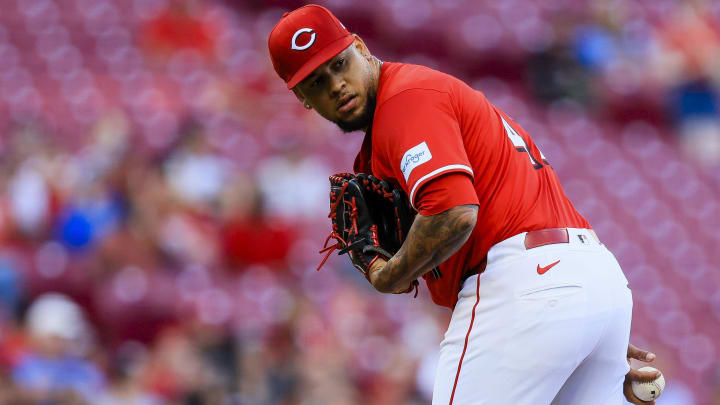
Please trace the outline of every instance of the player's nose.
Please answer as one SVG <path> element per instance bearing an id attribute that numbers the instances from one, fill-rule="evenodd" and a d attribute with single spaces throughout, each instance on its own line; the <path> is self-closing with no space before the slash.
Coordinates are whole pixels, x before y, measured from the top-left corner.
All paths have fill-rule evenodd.
<path id="1" fill-rule="evenodd" d="M 329 79 L 330 83 L 329 84 L 329 88 L 332 96 L 335 97 L 339 96 L 346 85 L 346 82 L 343 76 L 339 75 L 331 75 Z"/>

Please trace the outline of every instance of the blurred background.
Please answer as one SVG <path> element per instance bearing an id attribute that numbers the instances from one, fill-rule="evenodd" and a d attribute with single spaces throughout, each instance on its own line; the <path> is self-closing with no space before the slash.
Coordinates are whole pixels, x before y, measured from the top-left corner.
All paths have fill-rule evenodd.
<path id="1" fill-rule="evenodd" d="M 430 404 L 436 354 L 451 311 L 433 305 L 425 288 L 418 297 L 379 295 L 341 258 L 333 258 L 317 273 L 318 251 L 327 233 L 327 175 L 349 170 L 363 134 L 344 134 L 315 114 L 306 112 L 274 73 L 267 52 L 267 35 L 283 13 L 304 4 L 299 1 L 221 0 L 0 0 L 0 404 L 134 405 L 169 404 Z M 567 193 L 618 258 L 631 283 L 635 299 L 632 342 L 655 352 L 669 384 L 658 405 L 720 404 L 720 143 L 720 2 L 668 0 L 617 1 L 537 0 L 322 0 L 380 59 L 423 64 L 456 75 L 480 90 L 530 132 L 559 175 Z"/>

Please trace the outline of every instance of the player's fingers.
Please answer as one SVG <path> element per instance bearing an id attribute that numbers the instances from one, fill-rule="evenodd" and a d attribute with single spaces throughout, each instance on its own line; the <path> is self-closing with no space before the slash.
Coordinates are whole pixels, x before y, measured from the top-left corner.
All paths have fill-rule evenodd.
<path id="1" fill-rule="evenodd" d="M 632 391 L 632 389 L 630 381 L 626 379 L 623 388 L 623 392 L 626 400 L 632 404 L 639 405 L 655 405 L 655 401 L 643 401 L 637 398 Z"/>
<path id="2" fill-rule="evenodd" d="M 658 371 L 641 371 L 634 369 L 630 369 L 630 371 L 626 374 L 626 378 L 631 381 L 646 382 L 650 382 L 660 377 L 661 373 Z"/>
<path id="3" fill-rule="evenodd" d="M 645 362 L 650 362 L 654 361 L 656 357 L 654 353 L 644 350 L 638 348 L 631 344 L 628 345 L 627 358 L 631 358 Z"/>

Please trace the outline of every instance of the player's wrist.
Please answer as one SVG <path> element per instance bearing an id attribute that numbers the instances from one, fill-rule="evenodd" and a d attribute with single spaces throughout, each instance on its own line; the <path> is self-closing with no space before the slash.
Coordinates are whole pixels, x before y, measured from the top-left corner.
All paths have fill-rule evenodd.
<path id="1" fill-rule="evenodd" d="M 401 293 L 408 292 L 411 288 L 413 282 L 400 279 L 394 279 L 392 274 L 397 274 L 393 266 L 393 263 L 397 263 L 391 259 L 387 261 L 380 257 L 379 256 L 370 267 L 368 277 L 370 282 L 379 292 L 388 293 Z"/>
<path id="2" fill-rule="evenodd" d="M 384 269 L 388 266 L 388 261 L 387 261 L 380 257 L 377 257 L 375 261 L 369 266 L 368 275 L 368 279 L 375 289 L 381 292 L 392 292 L 386 281 L 387 277 L 382 277 Z"/>

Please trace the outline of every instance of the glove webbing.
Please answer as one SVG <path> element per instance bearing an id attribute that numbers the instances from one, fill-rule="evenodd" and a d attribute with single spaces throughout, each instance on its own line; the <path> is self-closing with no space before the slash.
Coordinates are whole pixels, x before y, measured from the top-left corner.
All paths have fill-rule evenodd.
<path id="1" fill-rule="evenodd" d="M 347 243 L 338 232 L 337 225 L 335 221 L 337 213 L 336 209 L 339 202 L 344 201 L 342 197 L 349 183 L 345 181 L 341 189 L 337 194 L 331 191 L 331 198 L 333 201 L 330 205 L 330 211 L 327 217 L 331 219 L 333 228 L 331 232 L 327 237 L 319 253 L 326 253 L 321 262 L 316 269 L 318 272 L 332 253 L 336 250 L 348 245 Z M 331 176 L 331 180 L 338 181 L 347 180 L 351 175 L 347 173 Z M 355 214 L 353 221 L 353 225 L 357 233 L 356 219 L 357 215 L 357 210 L 355 206 L 354 209 L 351 213 L 351 217 Z M 334 245 L 328 246 L 327 245 L 331 238 L 335 238 L 337 241 Z"/>

